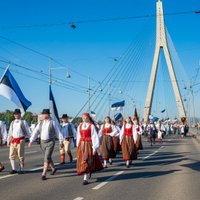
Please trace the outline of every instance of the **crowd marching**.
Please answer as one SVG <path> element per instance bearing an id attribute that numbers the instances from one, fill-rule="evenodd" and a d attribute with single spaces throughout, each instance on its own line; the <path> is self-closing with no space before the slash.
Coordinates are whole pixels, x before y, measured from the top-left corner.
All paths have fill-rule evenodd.
<path id="1" fill-rule="evenodd" d="M 28 123 L 22 119 L 20 109 L 15 109 L 14 114 L 15 120 L 10 125 L 8 132 L 4 123 L 0 120 L 0 138 L 2 144 L 6 144 L 9 148 L 9 156 L 11 167 L 10 174 L 24 173 L 24 161 L 25 143 L 27 136 L 29 139 L 28 147 L 31 147 L 33 142 L 40 138 L 41 147 L 44 153 L 44 164 L 41 179 L 45 181 L 48 168 L 51 168 L 51 175 L 55 174 L 57 170 L 52 159 L 52 153 L 53 153 L 57 138 L 59 142 L 60 152 L 60 164 L 65 164 L 65 157 L 67 154 L 69 158 L 69 162 L 73 162 L 73 158 L 71 150 L 74 141 L 76 141 L 77 153 L 77 175 L 83 175 L 83 184 L 87 185 L 92 173 L 108 167 L 108 162 L 111 166 L 117 154 L 121 151 L 123 159 L 127 168 L 131 166 L 132 162 L 137 159 L 139 151 L 143 149 L 142 140 L 142 135 L 148 137 L 151 145 L 155 144 L 156 140 L 161 144 L 163 137 L 172 134 L 179 134 L 185 137 L 188 131 L 188 127 L 186 122 L 186 118 L 181 118 L 181 121 L 176 120 L 172 121 L 168 120 L 165 121 L 151 118 L 148 123 L 139 121 L 139 119 L 136 109 L 133 118 L 128 116 L 124 119 L 113 120 L 108 116 L 106 116 L 103 123 L 98 123 L 93 120 L 89 113 L 83 113 L 82 118 L 82 123 L 76 126 L 70 122 L 67 114 L 63 114 L 61 121 L 61 125 L 51 119 L 49 109 L 44 109 L 41 114 L 42 120 L 35 126 L 30 129 Z M 4 165 L 0 162 L 0 171 L 4 170 Z M 19 162 L 19 170 L 17 170 L 16 165 L 17 159 Z"/>

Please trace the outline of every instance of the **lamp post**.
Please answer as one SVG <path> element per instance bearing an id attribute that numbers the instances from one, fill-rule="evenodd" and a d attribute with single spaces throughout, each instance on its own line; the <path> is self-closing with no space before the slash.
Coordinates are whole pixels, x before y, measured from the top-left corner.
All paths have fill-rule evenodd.
<path id="1" fill-rule="evenodd" d="M 69 72 L 69 70 L 64 67 L 56 67 L 52 68 L 51 65 L 52 61 L 50 58 L 49 65 L 49 85 L 53 84 L 52 83 L 52 70 L 66 70 L 67 71 L 66 76 L 66 78 L 71 78 L 71 76 Z"/>
<path id="2" fill-rule="evenodd" d="M 90 76 L 88 76 L 88 111 L 90 114 L 91 108 L 90 100 L 91 98 L 91 87 L 90 80 Z"/>

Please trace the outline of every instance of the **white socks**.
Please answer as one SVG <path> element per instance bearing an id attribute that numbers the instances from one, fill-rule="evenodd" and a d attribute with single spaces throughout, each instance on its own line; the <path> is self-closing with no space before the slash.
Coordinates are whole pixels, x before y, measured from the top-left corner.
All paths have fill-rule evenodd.
<path id="1" fill-rule="evenodd" d="M 130 161 L 128 159 L 126 162 L 127 167 L 128 166 L 129 166 Z"/>
<path id="2" fill-rule="evenodd" d="M 112 159 L 110 157 L 109 159 L 109 163 L 112 163 Z"/>
<path id="3" fill-rule="evenodd" d="M 20 171 L 23 171 L 24 165 L 25 164 L 21 163 L 19 164 L 20 168 Z"/>
<path id="4" fill-rule="evenodd" d="M 104 167 L 108 166 L 107 165 L 107 161 L 105 159 L 104 161 Z"/>
<path id="5" fill-rule="evenodd" d="M 10 160 L 11 165 L 12 169 L 12 170 L 16 170 L 16 167 L 15 160 Z"/>
<path id="6" fill-rule="evenodd" d="M 85 173 L 84 176 L 84 181 L 88 181 L 88 174 Z"/>

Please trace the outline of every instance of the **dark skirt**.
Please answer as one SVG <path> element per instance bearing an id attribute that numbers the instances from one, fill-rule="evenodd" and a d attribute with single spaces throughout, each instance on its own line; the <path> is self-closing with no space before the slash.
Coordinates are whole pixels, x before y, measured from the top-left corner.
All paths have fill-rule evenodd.
<path id="1" fill-rule="evenodd" d="M 131 136 L 124 136 L 122 140 L 122 145 L 121 143 L 122 150 L 123 160 L 127 161 L 128 160 L 133 160 L 137 159 L 136 145 L 134 143 L 133 137 Z"/>
<path id="2" fill-rule="evenodd" d="M 111 136 L 107 135 L 105 135 L 107 136 L 103 135 L 101 148 L 102 154 L 103 161 L 104 160 L 108 160 L 110 158 L 114 158 L 116 155 L 114 148 L 113 138 Z"/>
<path id="3" fill-rule="evenodd" d="M 113 138 L 112 136 L 114 147 L 115 157 L 116 155 L 121 149 L 120 145 L 119 138 L 114 136 Z"/>
<path id="4" fill-rule="evenodd" d="M 136 149 L 138 150 L 142 150 L 143 148 L 142 142 L 141 135 L 138 135 L 138 137 L 136 143 Z"/>
<path id="5" fill-rule="evenodd" d="M 93 155 L 92 142 L 93 141 L 80 141 L 77 150 L 77 174 L 80 175 L 86 173 L 90 173 L 103 169 L 103 167 L 99 158 L 98 154 Z"/>

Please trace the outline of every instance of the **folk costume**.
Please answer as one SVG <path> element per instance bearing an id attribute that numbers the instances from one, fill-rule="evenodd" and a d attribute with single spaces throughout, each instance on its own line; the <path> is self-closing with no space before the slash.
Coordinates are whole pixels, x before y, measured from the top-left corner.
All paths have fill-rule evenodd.
<path id="1" fill-rule="evenodd" d="M 123 160 L 127 162 L 126 163 L 127 168 L 129 168 L 129 166 L 131 163 L 136 157 L 136 146 L 135 144 L 133 135 L 134 131 L 134 127 L 132 123 L 128 123 L 126 121 L 122 128 L 120 134 L 120 142 L 122 149 Z"/>
<path id="2" fill-rule="evenodd" d="M 19 167 L 20 165 L 19 173 L 23 173 L 24 163 L 25 142 L 25 138 L 30 136 L 30 131 L 28 123 L 24 120 L 21 119 L 21 117 L 18 119 L 14 119 L 16 120 L 12 121 L 10 127 L 7 140 L 7 144 L 11 146 L 10 147 L 9 157 L 12 169 L 9 173 L 13 174 L 17 173 L 16 169 L 16 165 L 15 160 L 17 157 L 19 160 Z M 21 115 L 21 111 L 18 109 L 17 108 L 14 112 L 14 115 Z"/>
<path id="3" fill-rule="evenodd" d="M 118 133 L 118 131 L 116 127 L 110 123 L 104 123 L 101 127 L 99 134 L 99 137 L 102 138 L 102 142 L 101 147 L 102 155 L 104 163 L 104 168 L 107 168 L 107 162 L 109 159 L 109 163 L 112 164 L 112 158 L 115 158 L 116 156 L 116 152 L 117 150 L 115 148 L 114 141 L 113 137 L 117 135 Z"/>
<path id="4" fill-rule="evenodd" d="M 31 146 L 32 142 L 36 140 L 39 134 L 40 134 L 41 142 L 41 148 L 44 154 L 44 166 L 42 175 L 41 179 L 44 180 L 46 180 L 46 174 L 49 166 L 52 170 L 51 175 L 54 175 L 56 171 L 56 169 L 54 166 L 53 159 L 52 161 L 52 156 L 54 149 L 55 143 L 55 139 L 58 138 L 61 145 L 63 142 L 63 137 L 58 126 L 55 121 L 53 121 L 50 117 L 50 113 L 49 109 L 44 109 L 42 112 L 42 114 L 49 115 L 49 119 L 45 119 L 37 125 L 33 132 L 31 137 L 30 140 L 29 146 Z"/>
<path id="5" fill-rule="evenodd" d="M 1 141 L 0 145 L 5 144 L 7 139 L 7 133 L 6 126 L 1 120 L 0 123 L 0 143 Z M 0 172 L 4 170 L 5 169 L 2 163 L 0 161 Z"/>
<path id="6" fill-rule="evenodd" d="M 86 121 L 81 123 L 78 127 L 77 132 L 77 174 L 80 175 L 84 174 L 84 179 L 83 183 L 84 185 L 88 184 L 88 180 L 92 172 L 94 172 L 103 169 L 103 167 L 100 161 L 99 157 L 97 153 L 97 149 L 99 148 L 99 139 L 95 126 L 92 122 L 91 118 L 88 113 L 84 113 L 82 117 L 86 117 L 91 122 Z"/>
<path id="7" fill-rule="evenodd" d="M 73 159 L 71 151 L 71 145 L 73 141 L 73 139 L 76 139 L 76 130 L 73 124 L 69 122 L 64 122 L 62 123 L 61 132 L 62 134 L 64 139 L 63 144 L 63 145 L 60 150 L 60 154 L 61 164 L 64 164 L 65 162 L 65 154 L 68 154 L 70 162 L 72 162 Z M 68 118 L 67 114 L 64 114 L 61 119 Z"/>

